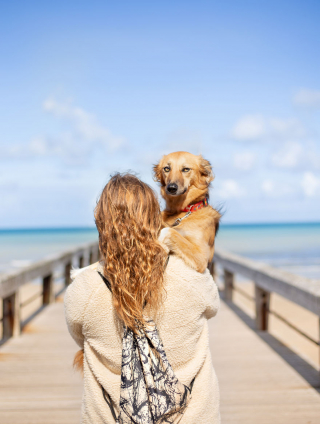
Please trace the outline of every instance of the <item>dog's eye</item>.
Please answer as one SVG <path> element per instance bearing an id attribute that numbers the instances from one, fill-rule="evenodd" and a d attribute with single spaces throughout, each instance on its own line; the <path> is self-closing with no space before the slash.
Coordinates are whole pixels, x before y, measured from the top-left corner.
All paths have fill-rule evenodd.
<path id="1" fill-rule="evenodd" d="M 189 172 L 190 170 L 190 168 L 184 168 L 183 167 L 182 172 Z"/>
<path id="2" fill-rule="evenodd" d="M 165 172 L 169 172 L 170 170 L 171 169 L 167 166 L 163 168 Z"/>

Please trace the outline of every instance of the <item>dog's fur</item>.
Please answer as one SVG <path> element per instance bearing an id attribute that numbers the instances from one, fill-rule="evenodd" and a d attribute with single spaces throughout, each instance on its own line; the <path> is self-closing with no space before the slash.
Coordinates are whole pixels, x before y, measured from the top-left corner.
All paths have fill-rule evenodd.
<path id="1" fill-rule="evenodd" d="M 204 207 L 192 213 L 177 226 L 170 228 L 177 219 L 185 216 L 187 212 L 180 212 L 189 205 L 199 202 L 209 197 L 209 187 L 211 182 L 214 178 L 210 162 L 204 159 L 201 155 L 197 156 L 186 152 L 175 152 L 162 157 L 159 163 L 154 166 L 154 179 L 161 184 L 161 194 L 166 202 L 166 207 L 163 213 L 163 222 L 166 229 L 162 230 L 161 241 L 168 246 L 171 252 L 179 256 L 190 266 L 200 272 L 204 272 L 214 255 L 214 243 L 221 216 L 219 212 L 210 206 Z M 169 192 L 167 187 L 171 184 L 176 184 L 178 188 L 175 194 Z"/>

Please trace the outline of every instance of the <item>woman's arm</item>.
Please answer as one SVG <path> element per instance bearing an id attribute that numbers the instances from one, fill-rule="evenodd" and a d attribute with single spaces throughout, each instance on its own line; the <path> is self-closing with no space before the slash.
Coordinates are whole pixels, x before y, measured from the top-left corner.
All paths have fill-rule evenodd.
<path id="1" fill-rule="evenodd" d="M 90 282 L 90 278 L 91 270 L 84 269 L 79 271 L 74 280 L 67 290 L 64 299 L 65 311 L 65 315 L 68 328 L 71 335 L 80 348 L 83 349 L 84 341 L 84 337 L 82 329 L 85 310 L 87 306 L 93 290 L 92 285 Z"/>
<path id="2" fill-rule="evenodd" d="M 206 274 L 207 278 L 206 286 L 207 290 L 206 291 L 206 304 L 205 315 L 207 319 L 209 319 L 215 316 L 219 310 L 220 302 L 219 294 L 217 286 L 214 281 L 211 275 L 210 275 L 208 271 Z"/>
<path id="3" fill-rule="evenodd" d="M 69 332 L 75 341 L 81 349 L 83 349 L 84 339 L 83 335 L 82 330 L 83 317 L 81 309 L 79 306 L 79 302 L 77 302 L 79 286 L 78 288 L 78 278 L 76 278 L 68 288 L 64 297 L 65 313 L 66 320 Z"/>

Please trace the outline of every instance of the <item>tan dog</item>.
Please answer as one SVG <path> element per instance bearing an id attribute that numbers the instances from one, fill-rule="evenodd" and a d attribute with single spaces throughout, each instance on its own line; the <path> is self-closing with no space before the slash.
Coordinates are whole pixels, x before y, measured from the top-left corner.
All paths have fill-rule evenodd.
<path id="1" fill-rule="evenodd" d="M 214 255 L 214 243 L 221 215 L 218 211 L 206 205 L 209 194 L 209 185 L 214 178 L 210 162 L 204 159 L 201 155 L 197 156 L 186 152 L 176 152 L 162 157 L 159 163 L 154 166 L 154 179 L 161 183 L 161 194 L 166 202 L 166 208 L 163 213 L 164 228 L 161 232 L 160 240 L 167 245 L 171 252 L 179 256 L 190 266 L 200 272 L 204 272 Z M 187 214 L 190 208 L 192 213 Z"/>

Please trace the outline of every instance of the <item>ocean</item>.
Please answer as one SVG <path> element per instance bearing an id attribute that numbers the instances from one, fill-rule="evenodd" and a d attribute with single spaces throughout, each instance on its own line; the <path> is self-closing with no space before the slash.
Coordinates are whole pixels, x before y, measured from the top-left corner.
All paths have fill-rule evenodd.
<path id="1" fill-rule="evenodd" d="M 290 223 L 286 224 L 252 224 L 222 225 L 217 237 L 216 244 L 217 248 L 228 250 L 243 256 L 281 268 L 293 273 L 311 278 L 315 278 L 320 279 L 320 223 Z"/>
<path id="2" fill-rule="evenodd" d="M 320 279 L 320 223 L 301 223 L 297 224 L 253 224 L 237 225 L 225 224 L 221 225 L 216 241 L 216 247 L 223 249 L 288 270 L 293 273 L 303 275 L 307 277 Z M 0 230 L 0 273 L 5 273 L 10 270 L 23 268 L 32 262 L 43 258 L 54 253 L 58 253 L 83 243 L 98 240 L 96 228 L 65 228 L 63 229 L 36 229 L 14 230 Z"/>
<path id="3" fill-rule="evenodd" d="M 22 268 L 33 262 L 41 259 L 52 254 L 62 252 L 78 245 L 88 242 L 98 241 L 98 234 L 95 228 L 52 228 L 48 229 L 28 229 L 0 230 L 0 273 L 4 273 L 10 270 Z"/>

